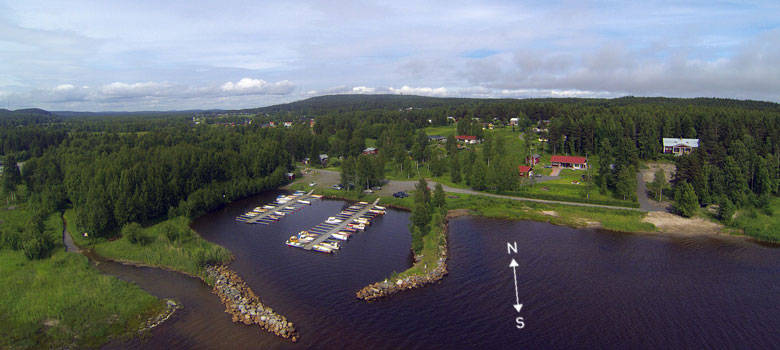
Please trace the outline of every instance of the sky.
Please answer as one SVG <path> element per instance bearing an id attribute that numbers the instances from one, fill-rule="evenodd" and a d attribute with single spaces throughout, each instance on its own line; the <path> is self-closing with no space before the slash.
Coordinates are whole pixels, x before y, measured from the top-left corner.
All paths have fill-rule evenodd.
<path id="1" fill-rule="evenodd" d="M 0 108 L 13 109 L 35 107 L 50 110 L 95 111 L 126 111 L 251 108 L 299 100 L 318 95 L 349 93 L 501 98 L 658 96 L 679 97 L 719 97 L 780 102 L 780 1 L 760 1 L 402 1 L 246 1 L 72 0 L 66 1 L 0 0 Z"/>

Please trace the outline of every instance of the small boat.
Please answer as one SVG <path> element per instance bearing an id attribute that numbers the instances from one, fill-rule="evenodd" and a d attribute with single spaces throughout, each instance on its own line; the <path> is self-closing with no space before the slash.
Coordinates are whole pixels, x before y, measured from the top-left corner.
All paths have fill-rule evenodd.
<path id="1" fill-rule="evenodd" d="M 274 206 L 268 205 L 264 205 L 263 208 L 266 209 L 273 209 L 276 207 Z"/>
<path id="2" fill-rule="evenodd" d="M 381 210 L 385 210 L 386 208 L 386 207 L 375 205 L 374 208 Z"/>
<path id="3" fill-rule="evenodd" d="M 313 194 L 310 196 L 318 199 L 320 199 L 324 196 L 316 194 Z"/>
<path id="4" fill-rule="evenodd" d="M 329 217 L 325 222 L 325 223 L 332 224 L 337 224 L 343 222 L 343 220 L 338 219 L 335 217 Z"/>
<path id="5" fill-rule="evenodd" d="M 333 252 L 333 249 L 320 245 L 322 244 L 317 244 L 312 247 L 313 250 L 320 252 L 327 253 L 329 254 Z"/>
<path id="6" fill-rule="evenodd" d="M 310 205 L 311 203 L 310 201 L 302 200 L 297 200 L 298 203 Z"/>
<path id="7" fill-rule="evenodd" d="M 285 213 L 284 212 L 276 211 L 273 213 L 279 216 L 285 216 Z"/>
<path id="8" fill-rule="evenodd" d="M 300 239 L 296 236 L 291 236 L 289 239 L 290 242 L 298 242 L 299 240 Z"/>
<path id="9" fill-rule="evenodd" d="M 336 242 L 326 242 L 328 241 L 320 243 L 320 245 L 336 250 L 340 249 L 340 245 Z"/>
<path id="10" fill-rule="evenodd" d="M 339 240 L 346 241 L 349 237 L 350 236 L 339 233 L 335 233 L 330 237 L 332 237 Z"/>
<path id="11" fill-rule="evenodd" d="M 299 242 L 293 242 L 289 240 L 287 242 L 286 240 L 286 245 L 293 247 L 302 248 L 305 246 Z"/>

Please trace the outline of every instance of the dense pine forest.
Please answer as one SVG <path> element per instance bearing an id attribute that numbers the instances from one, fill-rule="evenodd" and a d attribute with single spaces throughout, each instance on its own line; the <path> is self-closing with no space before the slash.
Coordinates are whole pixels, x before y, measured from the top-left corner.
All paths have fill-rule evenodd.
<path id="1" fill-rule="evenodd" d="M 319 154 L 327 154 L 343 172 L 342 180 L 365 188 L 379 184 L 387 172 L 409 172 L 424 166 L 435 176 L 449 173 L 451 181 L 481 190 L 516 194 L 523 186 L 516 169 L 531 149 L 513 149 L 500 137 L 491 137 L 483 129 L 483 122 L 530 134 L 530 128 L 545 123 L 543 151 L 554 154 L 587 156 L 597 161 L 597 172 L 583 179 L 595 188 L 620 200 L 631 199 L 635 173 L 643 160 L 663 160 L 677 164 L 669 195 L 702 205 L 719 204 L 724 222 L 737 207 L 770 211 L 770 200 L 777 195 L 780 175 L 780 106 L 772 103 L 718 99 L 677 99 L 659 98 L 495 100 L 481 99 L 433 98 L 414 96 L 365 96 L 341 95 L 320 97 L 294 103 L 250 110 L 219 112 L 114 115 L 109 116 L 53 114 L 39 109 L 0 112 L 0 152 L 4 158 L 3 189 L 7 202 L 21 194 L 34 204 L 37 221 L 67 207 L 75 209 L 79 226 L 95 237 L 110 236 L 129 223 L 145 223 L 161 217 L 196 216 L 232 200 L 282 185 L 285 173 L 294 171 L 294 162 L 319 160 Z M 444 146 L 435 148 L 422 129 L 453 124 L 457 120 L 457 134 L 480 136 L 486 140 L 478 149 L 459 150 L 452 138 Z M 661 139 L 665 137 L 699 138 L 701 147 L 688 156 L 676 157 L 661 154 Z M 26 233 L 3 232 L 4 246 L 21 247 Z M 362 155 L 369 139 L 379 151 L 378 158 Z M 281 121 L 292 121 L 291 127 L 280 127 Z"/>

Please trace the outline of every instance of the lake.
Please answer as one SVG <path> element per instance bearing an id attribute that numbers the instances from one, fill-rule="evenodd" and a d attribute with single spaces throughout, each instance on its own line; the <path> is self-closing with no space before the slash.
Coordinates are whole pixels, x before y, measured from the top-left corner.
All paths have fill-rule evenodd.
<path id="1" fill-rule="evenodd" d="M 236 216 L 272 200 L 281 192 L 273 191 L 232 203 L 221 210 L 200 217 L 192 225 L 205 239 L 225 246 L 237 256 L 231 266 L 268 305 L 295 323 L 302 339 L 294 345 L 256 327 L 233 324 L 216 296 L 201 281 L 172 272 L 107 263 L 97 264 L 101 270 L 135 282 L 155 296 L 179 299 L 184 306 L 167 322 L 153 330 L 147 339 L 109 343 L 104 348 L 236 348 L 290 349 L 321 348 L 421 349 L 516 348 L 777 348 L 780 344 L 777 327 L 780 323 L 780 249 L 728 237 L 644 235 L 623 234 L 591 229 L 575 229 L 536 222 L 464 217 L 451 219 L 449 234 L 450 252 L 449 273 L 440 284 L 401 293 L 378 302 L 366 303 L 355 298 L 356 290 L 411 266 L 408 212 L 389 209 L 365 231 L 351 238 L 338 253 L 327 255 L 284 246 L 287 237 L 323 221 L 351 204 L 340 200 L 322 200 L 272 225 L 248 225 L 233 221 Z M 509 265 L 512 258 L 517 260 L 518 297 L 523 306 L 519 314 L 512 306 L 515 302 L 514 275 Z M 519 330 L 515 319 L 522 316 L 526 327 Z M 517 252 L 508 253 L 507 243 L 516 243 Z"/>

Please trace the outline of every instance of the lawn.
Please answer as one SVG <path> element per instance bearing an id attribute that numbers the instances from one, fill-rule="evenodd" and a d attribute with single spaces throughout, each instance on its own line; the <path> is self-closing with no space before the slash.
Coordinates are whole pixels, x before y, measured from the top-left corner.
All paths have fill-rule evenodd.
<path id="1" fill-rule="evenodd" d="M 143 228 L 143 235 L 149 237 L 149 242 L 145 244 L 134 244 L 126 237 L 108 241 L 104 240 L 94 241 L 72 234 L 74 240 L 78 238 L 77 244 L 81 246 L 89 246 L 99 255 L 110 259 L 127 261 L 168 268 L 206 279 L 205 270 L 205 264 L 225 263 L 230 261 L 232 257 L 229 251 L 223 247 L 206 241 L 189 228 L 187 219 L 183 217 L 178 217 L 173 219 L 163 221 L 148 227 Z M 73 212 L 69 210 L 66 214 L 69 232 L 80 232 L 72 220 Z"/>
<path id="2" fill-rule="evenodd" d="M 457 130 L 456 129 L 456 125 L 452 125 L 433 127 L 428 127 L 424 129 L 425 133 L 430 136 L 433 135 L 437 135 L 446 137 L 451 134 L 451 135 L 455 135 Z"/>
<path id="3" fill-rule="evenodd" d="M 742 229 L 745 235 L 764 241 L 771 242 L 780 242 L 780 230 L 777 229 L 780 227 L 780 198 L 775 197 L 771 200 L 769 213 L 756 209 L 745 209 L 738 211 L 736 219 L 733 220 L 732 226 Z"/>
<path id="4" fill-rule="evenodd" d="M 146 293 L 135 285 L 101 273 L 91 267 L 87 258 L 79 254 L 65 252 L 62 242 L 62 223 L 59 214 L 52 214 L 45 222 L 45 232 L 55 243 L 51 257 L 29 261 L 22 250 L 0 249 L 0 341 L 0 348 L 18 349 L 39 348 L 96 347 L 113 338 L 135 335 L 146 320 L 162 311 L 166 303 Z M 27 235 L 23 230 L 32 222 L 32 216 L 23 203 L 14 210 L 0 210 L 0 229 L 4 240 L 16 234 Z"/>

